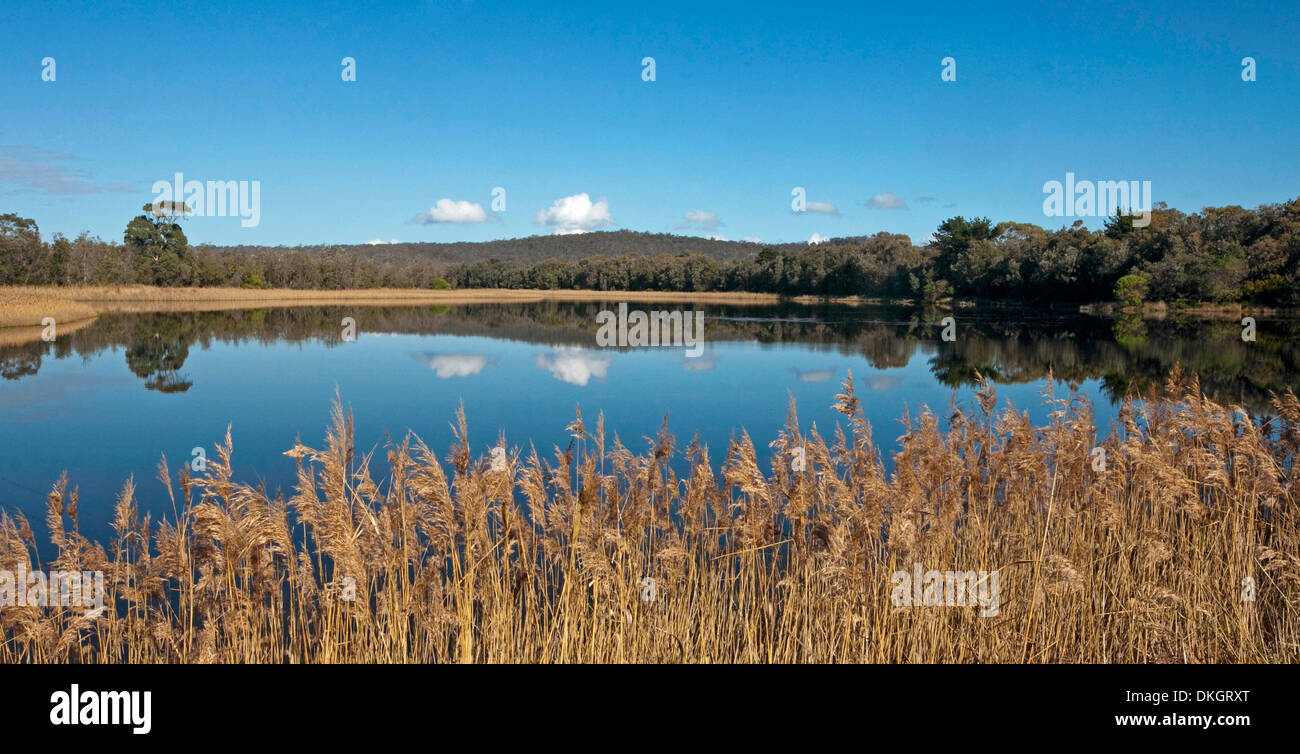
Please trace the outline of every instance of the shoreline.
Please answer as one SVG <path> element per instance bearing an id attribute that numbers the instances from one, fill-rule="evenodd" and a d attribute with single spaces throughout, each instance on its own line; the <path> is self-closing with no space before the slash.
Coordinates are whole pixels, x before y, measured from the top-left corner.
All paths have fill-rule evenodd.
<path id="1" fill-rule="evenodd" d="M 601 300 L 693 300 L 744 303 L 768 303 L 783 300 L 778 294 L 737 292 L 700 292 L 618 291 L 486 289 L 439 290 L 390 288 L 325 290 L 214 288 L 170 288 L 138 285 L 134 286 L 0 286 L 0 303 L 8 315 L 17 306 L 33 307 L 52 302 L 84 304 L 99 313 L 116 311 L 119 306 L 159 306 L 163 309 L 178 305 L 228 305 L 234 308 L 248 308 L 271 305 L 386 304 L 453 304 L 457 303 Z M 24 320 L 15 324 L 27 325 L 38 323 Z M 0 323 L 8 321 L 0 316 Z"/>
<path id="2" fill-rule="evenodd" d="M 271 307 L 347 305 L 392 306 L 596 301 L 695 302 L 741 305 L 769 305 L 777 303 L 915 306 L 915 300 L 880 297 L 842 296 L 784 296 L 772 293 L 740 292 L 708 292 L 485 289 L 440 290 L 418 289 L 354 289 L 332 290 L 214 288 L 170 288 L 136 285 L 132 286 L 0 286 L 0 331 L 7 336 L 0 343 L 11 341 L 15 329 L 40 328 L 45 317 L 53 317 L 60 326 L 84 326 L 103 314 L 232 310 Z M 1293 310 L 1235 304 L 1222 305 L 1203 303 L 1180 307 L 1161 302 L 1145 303 L 1139 310 L 1108 301 L 1077 306 L 1071 313 L 1110 318 L 1136 314 L 1145 319 L 1165 319 L 1172 316 L 1211 320 L 1231 320 L 1246 315 L 1273 317 L 1295 314 Z M 1029 303 L 955 299 L 938 303 L 940 309 L 986 308 L 1043 310 Z"/>
<path id="3" fill-rule="evenodd" d="M 887 299 L 855 297 L 783 297 L 777 294 L 740 292 L 691 292 L 486 289 L 443 290 L 413 289 L 355 289 L 333 290 L 212 288 L 166 288 L 142 286 L 101 286 L 48 287 L 40 286 L 0 287 L 0 329 L 39 327 L 44 316 L 53 316 L 58 322 L 89 321 L 102 314 L 231 310 L 270 307 L 319 306 L 356 304 L 371 306 L 411 306 L 486 303 L 533 303 L 547 301 L 632 301 L 769 305 L 787 301 L 802 303 L 885 304 L 898 302 Z"/>

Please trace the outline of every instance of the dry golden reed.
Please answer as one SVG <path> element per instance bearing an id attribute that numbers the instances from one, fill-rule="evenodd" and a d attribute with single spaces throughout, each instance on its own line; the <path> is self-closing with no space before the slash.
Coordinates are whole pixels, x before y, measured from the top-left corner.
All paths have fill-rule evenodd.
<path id="1" fill-rule="evenodd" d="M 255 307 L 325 306 L 330 305 L 399 306 L 499 303 L 531 303 L 543 301 L 669 301 L 744 304 L 774 304 L 783 299 L 776 294 L 736 292 L 688 292 L 479 289 L 438 290 L 386 288 L 326 290 L 304 289 L 253 289 L 210 287 L 161 287 L 141 285 L 119 285 L 111 286 L 0 286 L 0 345 L 21 345 L 41 341 L 44 318 L 54 317 L 62 334 L 89 324 L 100 315 L 120 313 L 187 312 L 239 310 Z M 862 303 L 866 299 L 833 299 L 845 303 Z M 822 300 L 814 297 L 796 297 L 804 301 Z"/>
<path id="2" fill-rule="evenodd" d="M 929 411 L 909 418 L 889 476 L 848 377 L 834 407 L 847 418 L 830 439 L 799 425 L 793 405 L 766 472 L 748 434 L 732 442 L 717 474 L 708 448 L 695 441 L 681 449 L 664 428 L 637 453 L 577 413 L 566 448 L 509 452 L 502 464 L 474 454 L 463 412 L 455 418 L 453 447 L 442 460 L 414 434 L 389 443 L 386 480 L 372 479 L 373 454 L 355 450 L 351 415 L 336 403 L 322 448 L 297 445 L 286 453 L 298 462 L 297 485 L 287 500 L 231 479 L 229 434 L 203 476 L 173 478 L 164 458 L 158 472 L 177 510 L 171 520 L 140 518 L 131 481 L 116 501 L 113 542 L 91 543 L 77 532 L 77 496 L 65 476 L 52 488 L 46 522 L 58 558 L 39 565 L 32 528 L 21 515 L 0 517 L 0 567 L 104 571 L 112 607 L 95 616 L 67 608 L 7 607 L 0 610 L 0 661 L 96 663 L 287 662 L 909 662 L 1179 662 L 1294 662 L 1300 658 L 1300 534 L 1294 461 L 1300 442 L 1300 404 L 1293 393 L 1278 398 L 1266 423 L 1204 398 L 1197 383 L 1175 375 L 1161 395 L 1125 404 L 1102 447 L 1106 468 L 1096 465 L 1097 429 L 1087 400 L 1044 392 L 1053 412 L 1042 427 L 1010 407 L 999 412 L 992 386 L 983 385 L 970 411 L 953 408 L 946 424 Z M 938 569 L 996 571 L 1001 586 L 998 616 L 980 617 L 978 607 L 899 607 L 891 602 L 892 574 L 915 563 Z M 788 460 L 801 448 L 807 463 L 797 472 Z M 1256 585 L 1252 600 L 1243 598 L 1246 578 Z"/>
<path id="3" fill-rule="evenodd" d="M 38 330 L 43 327 L 43 320 L 52 317 L 61 326 L 93 320 L 97 314 L 96 308 L 88 304 L 62 295 L 55 290 L 32 287 L 0 287 L 0 344 L 5 344 L 3 339 L 11 328 L 34 328 Z"/>

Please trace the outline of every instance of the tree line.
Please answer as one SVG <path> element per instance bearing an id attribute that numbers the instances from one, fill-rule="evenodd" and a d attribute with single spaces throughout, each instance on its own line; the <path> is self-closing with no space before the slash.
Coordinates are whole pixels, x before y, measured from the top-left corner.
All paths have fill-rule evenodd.
<path id="1" fill-rule="evenodd" d="M 573 261 L 555 259 L 531 265 L 493 259 L 450 266 L 447 278 L 456 287 L 567 288 L 603 290 L 740 291 L 801 295 L 857 296 L 936 301 L 954 296 L 1031 302 L 1120 300 L 1131 305 L 1145 301 L 1250 302 L 1272 305 L 1300 305 L 1300 203 L 1300 199 L 1250 210 L 1237 207 L 1208 208 L 1188 215 L 1158 203 L 1146 227 L 1136 227 L 1133 217 L 1116 214 L 1095 232 L 1079 223 L 1053 231 L 1031 224 L 954 217 L 943 222 L 926 245 L 916 246 L 907 236 L 888 233 L 797 247 L 770 247 L 732 262 L 721 262 L 700 254 L 599 256 Z"/>
<path id="2" fill-rule="evenodd" d="M 216 286 L 318 289 L 428 287 L 767 292 L 785 295 L 855 296 L 936 301 L 954 296 L 1032 302 L 1152 301 L 1245 302 L 1285 306 L 1300 306 L 1300 199 L 1255 208 L 1211 207 L 1189 215 L 1157 203 L 1146 226 L 1138 227 L 1130 216 L 1115 214 L 1100 230 L 1090 231 L 1079 222 L 1053 231 L 1031 224 L 958 217 L 945 220 L 925 244 L 917 246 L 905 235 L 887 233 L 828 241 L 814 245 L 761 245 L 628 232 L 606 233 L 599 239 L 539 237 L 481 244 L 412 244 L 397 248 L 363 247 L 240 247 L 190 246 L 176 218 L 154 212 L 150 205 L 127 225 L 120 245 L 89 237 L 42 239 L 34 221 L 11 214 L 0 216 L 0 284 Z M 492 256 L 472 262 L 471 248 L 487 254 L 508 246 L 514 259 Z M 552 258 L 529 262 L 543 251 L 558 253 Z M 603 254 L 615 242 L 628 251 Z"/>
<path id="3" fill-rule="evenodd" d="M 177 220 L 146 205 L 143 213 L 129 221 L 121 243 L 109 243 L 84 233 L 71 240 L 59 234 L 44 242 L 35 221 L 12 214 L 0 215 L 0 285 L 115 285 L 140 284 L 175 287 L 219 287 L 320 289 L 417 288 L 447 287 L 440 274 L 444 266 L 431 259 L 376 260 L 335 248 L 269 247 L 255 253 L 208 245 L 191 246 Z"/>

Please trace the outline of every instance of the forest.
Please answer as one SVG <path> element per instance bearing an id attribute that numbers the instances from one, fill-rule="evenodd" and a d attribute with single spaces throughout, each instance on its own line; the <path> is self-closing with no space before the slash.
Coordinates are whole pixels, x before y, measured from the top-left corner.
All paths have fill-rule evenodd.
<path id="1" fill-rule="evenodd" d="M 1076 223 L 1053 231 L 1031 224 L 955 216 L 943 222 L 923 246 L 906 236 L 890 233 L 828 240 L 818 244 L 767 245 L 623 231 L 475 243 L 362 246 L 263 247 L 191 246 L 176 219 L 146 211 L 129 222 L 119 244 L 88 236 L 42 238 L 35 221 L 12 214 L 0 215 L 0 285 L 131 285 L 321 289 L 412 288 L 500 288 L 765 292 L 786 295 L 856 296 L 933 302 L 953 297 L 1034 303 L 1119 301 L 1133 306 L 1148 301 L 1238 303 L 1279 306 L 1300 306 L 1300 199 L 1248 209 L 1236 206 L 1206 208 L 1190 215 L 1157 203 L 1148 227 L 1134 227 L 1131 217 L 1115 214 L 1097 231 Z"/>

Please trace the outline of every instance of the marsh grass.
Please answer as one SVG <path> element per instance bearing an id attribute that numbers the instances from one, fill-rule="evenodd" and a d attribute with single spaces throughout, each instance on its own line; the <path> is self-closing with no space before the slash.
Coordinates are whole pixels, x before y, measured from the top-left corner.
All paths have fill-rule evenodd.
<path id="1" fill-rule="evenodd" d="M 888 476 L 849 376 L 834 406 L 846 419 L 828 438 L 799 424 L 793 404 L 766 471 L 748 434 L 734 439 L 720 465 L 697 441 L 682 446 L 663 428 L 637 453 L 577 413 L 566 448 L 511 450 L 502 471 L 474 451 L 463 412 L 455 418 L 453 446 L 443 459 L 412 433 L 386 446 L 387 478 L 373 481 L 374 454 L 355 449 L 351 414 L 336 404 L 321 448 L 298 444 L 286 453 L 298 463 L 296 489 L 286 500 L 231 478 L 229 433 L 203 476 L 173 475 L 164 458 L 157 476 L 173 497 L 173 518 L 156 522 L 138 512 L 131 480 L 116 502 L 113 542 L 92 543 L 77 533 L 78 497 L 65 475 L 51 490 L 46 524 L 58 557 L 40 565 L 32 527 L 19 514 L 0 518 L 0 566 L 104 571 L 114 607 L 94 618 L 72 609 L 7 607 L 0 610 L 0 660 L 7 662 L 139 663 L 242 662 L 908 662 L 1293 662 L 1300 658 L 1300 567 L 1294 460 L 1300 437 L 1300 403 L 1291 393 L 1274 399 L 1275 416 L 1266 423 L 1203 398 L 1198 384 L 1175 373 L 1161 395 L 1125 404 L 1105 441 L 1106 471 L 1092 467 L 1098 433 L 1087 401 L 1045 390 L 1051 418 L 1041 427 L 1010 407 L 999 411 L 992 386 L 982 386 L 971 409 L 903 418 L 905 433 Z M 917 562 L 939 569 L 998 571 L 1001 603 L 997 617 L 980 618 L 977 607 L 897 607 L 891 602 L 892 574 Z M 806 469 L 793 472 L 787 458 L 794 447 L 805 448 Z M 641 584 L 655 578 L 655 600 L 642 600 Z M 1253 601 L 1242 600 L 1244 578 L 1258 584 Z"/>
<path id="2" fill-rule="evenodd" d="M 477 289 L 442 290 L 389 288 L 325 290 L 293 289 L 253 289 L 206 287 L 162 287 L 139 285 L 113 286 L 0 286 L 0 345 L 18 345 L 40 341 L 40 324 L 45 317 L 55 317 L 60 329 L 87 324 L 99 315 L 129 313 L 164 313 L 226 311 L 270 307 L 337 306 L 408 306 L 469 304 L 606 301 L 703 302 L 718 304 L 773 304 L 782 300 L 777 294 L 733 292 L 703 292 L 699 293 L 556 290 Z M 843 299 L 857 303 L 859 299 Z"/>
<path id="3" fill-rule="evenodd" d="M 97 310 L 88 304 L 66 297 L 58 289 L 29 287 L 17 288 L 0 286 L 0 345 L 7 345 L 6 339 L 21 343 L 15 331 L 36 329 L 38 340 L 42 319 L 53 316 L 60 327 L 91 320 L 97 315 Z"/>
<path id="4" fill-rule="evenodd" d="M 407 288 L 336 289 L 253 289 L 218 287 L 163 287 L 140 285 L 110 286 L 0 286 L 0 303 L 25 301 L 82 303 L 101 313 L 132 311 L 184 311 L 258 307 L 274 305 L 411 305 L 495 302 L 580 301 L 705 301 L 717 303 L 773 303 L 783 300 L 778 294 L 739 292 L 608 291 L 559 289 L 468 289 L 442 290 Z M 806 300 L 822 300 L 816 297 L 802 297 Z M 866 300 L 849 297 L 852 301 Z"/>

